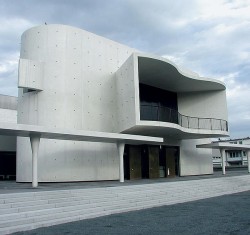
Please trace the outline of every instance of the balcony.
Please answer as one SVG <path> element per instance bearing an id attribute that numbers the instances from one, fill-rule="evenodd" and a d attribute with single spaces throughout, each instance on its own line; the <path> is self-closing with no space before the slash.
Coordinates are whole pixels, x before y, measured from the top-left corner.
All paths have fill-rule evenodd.
<path id="1" fill-rule="evenodd" d="M 180 114 L 177 110 L 171 109 L 167 107 L 159 105 L 155 105 L 141 104 L 140 107 L 140 120 L 153 121 L 167 122 L 177 124 L 184 128 L 195 129 L 211 130 L 228 131 L 228 124 L 226 120 L 211 118 L 204 118 L 192 117 Z"/>

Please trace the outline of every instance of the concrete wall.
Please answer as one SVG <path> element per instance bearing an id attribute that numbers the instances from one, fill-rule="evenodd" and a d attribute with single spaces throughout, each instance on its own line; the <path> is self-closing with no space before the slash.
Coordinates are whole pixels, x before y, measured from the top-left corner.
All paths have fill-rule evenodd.
<path id="1" fill-rule="evenodd" d="M 18 75 L 19 73 L 18 80 L 18 87 L 23 87 L 27 89 L 38 90 L 43 90 L 44 67 L 44 63 L 39 61 L 30 60 L 24 59 L 20 59 L 19 64 L 19 70 Z"/>
<path id="2" fill-rule="evenodd" d="M 16 150 L 16 144 L 17 138 L 12 136 L 4 136 L 0 135 L 0 152 L 3 151 L 11 151 L 15 152 Z"/>
<path id="3" fill-rule="evenodd" d="M 209 139 L 201 139 L 199 140 L 182 140 L 180 143 L 180 175 L 183 176 L 192 175 L 209 174 L 213 174 L 212 154 L 212 150 L 208 149 L 197 149 L 195 145 L 209 143 L 212 141 Z"/>
<path id="4" fill-rule="evenodd" d="M 179 155 L 179 164 L 180 176 L 197 175 L 209 174 L 213 174 L 212 152 L 212 150 L 210 149 L 197 149 L 195 145 L 207 143 L 211 143 L 211 139 L 195 139 L 183 140 L 165 139 L 164 143 L 165 145 L 174 146 L 179 146 L 180 150 Z"/>
<path id="5" fill-rule="evenodd" d="M 136 115 L 139 115 L 139 106 L 136 102 L 137 96 L 139 97 L 138 81 L 134 78 L 138 77 L 138 59 L 133 53 L 118 70 L 116 73 L 116 77 L 117 99 L 117 107 L 118 113 L 117 117 L 118 125 L 118 132 L 121 132 L 132 127 L 136 125 L 136 120 L 140 118 Z"/>
<path id="6" fill-rule="evenodd" d="M 119 163 L 117 155 L 116 144 L 105 144 L 84 142 L 56 140 L 49 140 L 41 139 L 39 151 L 38 164 L 38 178 L 40 182 L 52 182 L 75 181 L 84 181 L 107 180 L 118 180 L 119 174 L 119 168 L 118 170 Z M 31 151 L 29 139 L 20 137 L 17 143 L 17 149 L 22 153 L 26 153 L 25 158 L 20 153 L 17 158 L 17 172 L 19 182 L 25 182 L 30 181 L 31 175 Z M 22 159 L 18 159 L 20 155 Z"/>
<path id="7" fill-rule="evenodd" d="M 17 103 L 17 99 L 16 97 L 6 96 L 0 95 L 0 122 L 17 123 L 17 113 L 16 109 Z M 16 151 L 16 139 L 18 138 L 11 136 L 4 136 L 0 135 L 0 151 Z"/>
<path id="8" fill-rule="evenodd" d="M 228 119 L 227 105 L 226 98 L 226 91 L 224 90 L 222 91 L 214 91 L 196 92 L 192 92 L 178 93 L 178 109 L 181 114 L 193 117 L 210 118 L 214 118 L 226 120 Z"/>
<path id="9" fill-rule="evenodd" d="M 115 73 L 125 61 L 130 56 L 134 50 L 122 45 L 101 37 L 79 29 L 67 26 L 57 25 L 46 25 L 30 29 L 22 35 L 21 59 L 39 61 L 44 63 L 43 91 L 31 94 L 27 93 L 23 94 L 21 89 L 19 95 L 19 103 L 18 110 L 20 110 L 18 117 L 18 123 L 31 123 L 41 125 L 63 128 L 67 127 L 69 128 L 115 132 L 117 128 L 117 114 L 115 78 Z M 35 118 L 35 112 L 39 112 L 39 117 Z M 22 113 L 22 109 L 29 113 Z M 47 118 L 49 116 L 54 118 Z"/>
<path id="10" fill-rule="evenodd" d="M 99 131 L 117 132 L 117 93 L 115 79 L 115 73 L 134 51 L 134 50 L 115 42 L 73 27 L 58 25 L 45 25 L 30 29 L 22 35 L 21 52 L 20 58 L 39 63 L 43 63 L 43 78 L 37 76 L 43 83 L 42 92 L 36 91 L 24 93 L 22 88 L 19 89 L 18 123 L 32 124 L 67 129 L 79 129 Z M 39 181 L 72 181 L 95 180 L 105 180 L 118 179 L 118 166 L 117 151 L 113 144 L 79 143 L 81 142 L 42 140 L 39 152 L 38 169 Z M 17 181 L 31 181 L 31 152 L 28 138 L 18 138 L 17 149 Z M 24 82 L 19 86 L 24 88 Z"/>
<path id="11" fill-rule="evenodd" d="M 1 109 L 0 107 L 0 122 L 6 122 L 13 123 L 17 123 L 17 110 L 5 109 Z"/>

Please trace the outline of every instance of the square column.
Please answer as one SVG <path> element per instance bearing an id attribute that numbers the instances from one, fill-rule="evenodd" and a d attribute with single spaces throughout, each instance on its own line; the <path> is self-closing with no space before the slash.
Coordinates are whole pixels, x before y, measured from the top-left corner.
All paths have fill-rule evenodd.
<path id="1" fill-rule="evenodd" d="M 123 143 L 117 143 L 117 147 L 119 158 L 119 178 L 120 182 L 124 182 L 124 159 L 123 161 L 124 150 L 125 144 Z"/>
<path id="2" fill-rule="evenodd" d="M 222 174 L 225 175 L 226 173 L 225 169 L 226 161 L 226 154 L 225 149 L 220 149 L 221 156 L 222 170 Z"/>
<path id="3" fill-rule="evenodd" d="M 38 182 L 37 167 L 38 153 L 40 140 L 40 136 L 38 135 L 30 135 L 30 139 L 32 152 L 32 187 L 34 187 L 34 188 L 38 186 Z"/>

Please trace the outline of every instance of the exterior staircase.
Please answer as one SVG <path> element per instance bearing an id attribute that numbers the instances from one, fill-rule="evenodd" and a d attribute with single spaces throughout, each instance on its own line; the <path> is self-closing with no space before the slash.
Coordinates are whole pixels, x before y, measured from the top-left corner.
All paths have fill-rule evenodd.
<path id="1" fill-rule="evenodd" d="M 225 177 L 184 181 L 168 182 L 146 184 L 125 186 L 108 187 L 46 191 L 0 194 L 0 234 L 8 234 L 20 231 L 24 231 L 46 226 L 59 224 L 118 213 L 144 209 L 154 207 L 165 205 L 169 205 L 197 200 L 241 192 L 250 190 L 250 175 L 240 175 L 242 176 Z"/>

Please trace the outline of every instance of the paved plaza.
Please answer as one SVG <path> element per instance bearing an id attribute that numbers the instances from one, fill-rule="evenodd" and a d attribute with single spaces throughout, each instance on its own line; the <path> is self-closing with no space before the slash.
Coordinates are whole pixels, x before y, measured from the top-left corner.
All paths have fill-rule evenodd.
<path id="1" fill-rule="evenodd" d="M 158 179 L 154 180 L 135 180 L 122 183 L 115 181 L 67 183 L 41 183 L 38 188 L 32 188 L 31 183 L 16 183 L 12 181 L 0 181 L 0 187 L 1 207 L 0 234 L 32 235 L 87 234 L 171 234 L 231 234 L 250 234 L 250 178 L 246 168 L 229 170 L 225 176 L 218 170 L 212 175 L 194 176 Z"/>
<path id="2" fill-rule="evenodd" d="M 136 234 L 151 235 L 155 234 L 186 235 L 213 235 L 217 234 L 234 235 L 245 235 L 250 234 L 250 191 L 240 193 L 185 203 L 168 206 L 157 207 L 155 208 L 124 213 L 107 216 L 59 225 L 23 232 L 15 233 L 15 235 L 62 235 L 67 234 L 82 235 L 105 234 L 121 235 Z"/>
<path id="3" fill-rule="evenodd" d="M 243 175 L 247 175 L 247 167 L 239 169 L 239 168 L 229 170 L 226 175 L 222 175 L 221 169 L 216 169 L 212 175 L 202 175 L 194 176 L 174 177 L 167 178 L 151 179 L 129 180 L 126 180 L 123 184 L 118 181 L 106 181 L 84 182 L 73 182 L 51 183 L 39 183 L 39 186 L 36 188 L 32 188 L 32 183 L 17 183 L 14 181 L 0 181 L 0 194 L 11 193 L 37 192 L 44 191 L 66 190 L 73 189 L 99 188 L 108 187 L 127 186 L 134 185 L 151 184 L 169 182 L 188 181 L 193 180 L 206 179 L 210 179 L 224 177 L 231 177 Z"/>

